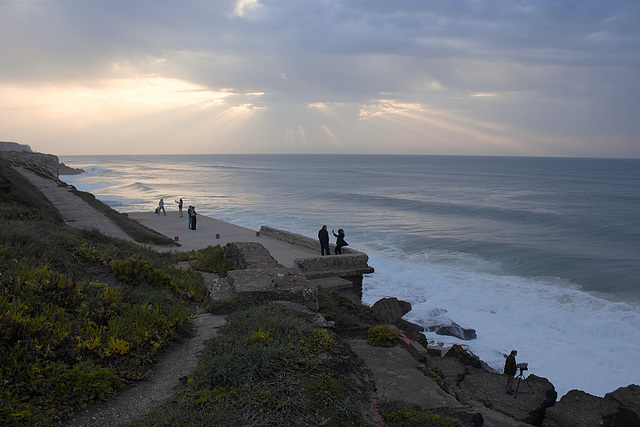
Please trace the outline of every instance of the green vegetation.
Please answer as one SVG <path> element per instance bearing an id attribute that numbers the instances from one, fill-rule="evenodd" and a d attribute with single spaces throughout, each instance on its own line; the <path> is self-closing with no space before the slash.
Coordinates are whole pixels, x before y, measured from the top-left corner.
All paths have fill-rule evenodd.
<path id="1" fill-rule="evenodd" d="M 390 327 L 386 325 L 379 325 L 373 327 L 369 329 L 367 337 L 367 344 L 374 346 L 388 347 L 392 347 L 396 345 L 398 341 L 398 336 L 397 332 Z"/>
<path id="2" fill-rule="evenodd" d="M 392 427 L 462 427 L 463 425 L 461 421 L 445 416 L 426 411 L 418 407 L 410 407 L 402 402 L 392 401 L 382 402 L 380 412 L 387 426 Z"/>
<path id="3" fill-rule="evenodd" d="M 271 304 L 238 311 L 229 316 L 227 324 L 221 329 L 221 335 L 208 341 L 198 368 L 192 373 L 171 402 L 139 420 L 135 425 L 215 425 L 226 426 L 249 425 L 325 425 L 340 426 L 365 425 L 363 415 L 370 407 L 360 402 L 369 402 L 369 387 L 357 380 L 363 368 L 358 358 L 331 332 L 326 329 L 314 327 L 306 316 L 278 304 Z"/>
<path id="4" fill-rule="evenodd" d="M 334 291 L 321 291 L 318 296 L 319 306 L 319 311 L 322 312 L 327 320 L 335 322 L 335 329 L 339 332 L 344 333 L 353 332 L 357 333 L 367 329 L 378 322 L 374 316 L 370 307 L 358 303 L 348 296 L 339 293 Z"/>
<path id="5" fill-rule="evenodd" d="M 185 252 L 178 255 L 178 260 L 193 260 L 191 267 L 197 270 L 207 272 L 216 273 L 221 277 L 226 277 L 228 271 L 233 269 L 232 264 L 224 259 L 223 254 L 223 248 L 219 245 L 206 247 L 207 248 L 196 251 Z"/>
<path id="6" fill-rule="evenodd" d="M 206 291 L 200 273 L 172 268 L 176 261 L 172 255 L 157 253 L 118 239 L 111 239 L 94 232 L 83 232 L 65 226 L 55 208 L 29 182 L 4 163 L 0 163 L 0 286 L 0 425 L 50 425 L 63 419 L 76 409 L 92 401 L 108 399 L 128 382 L 145 377 L 159 351 L 188 333 L 193 312 L 189 307 L 190 301 L 203 301 Z"/>
<path id="7" fill-rule="evenodd" d="M 209 303 L 206 308 L 206 311 L 210 313 L 219 315 L 226 314 L 230 314 L 237 311 L 249 308 L 254 306 L 255 304 L 251 299 L 241 296 L 236 296 L 231 298 L 222 300 L 215 300 Z"/>

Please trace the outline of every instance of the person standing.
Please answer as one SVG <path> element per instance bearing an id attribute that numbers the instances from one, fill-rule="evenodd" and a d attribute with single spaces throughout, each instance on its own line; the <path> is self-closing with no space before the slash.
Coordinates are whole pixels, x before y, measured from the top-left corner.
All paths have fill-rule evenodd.
<path id="1" fill-rule="evenodd" d="M 166 211 L 165 211 L 163 198 L 161 198 L 158 205 L 158 209 L 157 214 L 159 215 L 161 210 L 163 213 L 165 217 L 166 215 Z"/>
<path id="2" fill-rule="evenodd" d="M 175 201 L 178 205 L 179 211 L 179 217 L 183 217 L 183 200 L 181 197 L 180 199 Z"/>
<path id="3" fill-rule="evenodd" d="M 191 228 L 192 230 L 196 230 L 197 216 L 196 209 L 195 211 L 195 206 L 191 206 L 190 220 Z"/>
<path id="4" fill-rule="evenodd" d="M 337 235 L 333 229 L 332 232 L 333 236 L 337 238 L 336 243 L 335 254 L 341 254 L 341 248 L 345 246 L 348 246 L 348 244 L 344 239 L 345 234 L 343 229 L 339 229 Z"/>
<path id="5" fill-rule="evenodd" d="M 514 378 L 517 372 L 516 361 L 515 357 L 517 354 L 517 350 L 512 350 L 510 354 L 506 358 L 504 369 L 504 374 L 508 375 L 506 386 L 506 394 L 513 394 L 513 388 Z"/>
<path id="6" fill-rule="evenodd" d="M 329 238 L 328 230 L 326 225 L 323 225 L 321 229 L 320 229 L 318 233 L 318 237 L 320 242 L 321 250 L 321 255 L 324 256 L 326 251 L 326 255 L 330 255 Z"/>
<path id="7" fill-rule="evenodd" d="M 187 213 L 188 213 L 188 229 L 192 229 L 192 212 L 193 206 L 189 205 Z"/>

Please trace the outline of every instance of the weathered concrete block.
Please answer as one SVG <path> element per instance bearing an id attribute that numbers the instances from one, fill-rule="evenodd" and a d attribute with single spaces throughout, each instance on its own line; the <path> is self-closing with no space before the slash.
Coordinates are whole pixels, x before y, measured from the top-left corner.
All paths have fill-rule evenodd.
<path id="1" fill-rule="evenodd" d="M 317 310 L 318 306 L 317 289 L 314 285 L 303 277 L 297 269 L 278 268 L 280 269 L 258 269 L 236 270 L 228 272 L 227 279 L 232 281 L 235 290 L 238 295 L 243 295 L 258 301 L 292 301 L 304 304 L 312 309 Z"/>
<path id="2" fill-rule="evenodd" d="M 281 268 L 276 259 L 272 257 L 268 250 L 262 244 L 255 242 L 231 242 L 226 244 L 223 249 L 223 257 L 230 262 L 236 270 L 251 269 Z"/>
<path id="3" fill-rule="evenodd" d="M 329 256 L 321 256 L 313 258 L 295 259 L 295 264 L 303 273 L 307 278 L 317 278 L 335 276 L 349 276 L 367 274 L 371 273 L 375 270 L 367 264 L 368 260 L 368 256 L 362 252 L 356 254 Z"/>

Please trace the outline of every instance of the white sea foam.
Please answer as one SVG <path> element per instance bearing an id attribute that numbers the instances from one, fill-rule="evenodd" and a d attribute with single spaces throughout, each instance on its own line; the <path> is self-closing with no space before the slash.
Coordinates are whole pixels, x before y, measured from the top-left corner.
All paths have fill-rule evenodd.
<path id="1" fill-rule="evenodd" d="M 501 371 L 504 363 L 503 353 L 508 353 L 512 349 L 518 349 L 518 362 L 529 362 L 529 374 L 545 377 L 553 383 L 560 397 L 572 389 L 579 389 L 600 396 L 631 383 L 640 384 L 640 314 L 637 308 L 626 303 L 597 297 L 584 292 L 564 281 L 551 278 L 532 279 L 491 273 L 495 266 L 482 266 L 479 260 L 469 263 L 469 257 L 462 254 L 450 254 L 445 263 L 432 261 L 430 254 L 423 254 L 423 260 L 390 258 L 383 254 L 370 254 L 370 264 L 375 265 L 376 273 L 364 279 L 364 302 L 370 304 L 384 297 L 393 296 L 411 302 L 413 309 L 405 318 L 415 323 L 426 324 L 433 309 L 447 310 L 445 316 L 464 327 L 477 329 L 477 340 L 464 341 L 451 337 L 427 333 L 428 339 L 449 344 L 463 344 L 497 371 Z M 440 253 L 434 257 L 442 261 L 444 255 Z M 453 260 L 458 257 L 458 264 L 453 267 Z"/>

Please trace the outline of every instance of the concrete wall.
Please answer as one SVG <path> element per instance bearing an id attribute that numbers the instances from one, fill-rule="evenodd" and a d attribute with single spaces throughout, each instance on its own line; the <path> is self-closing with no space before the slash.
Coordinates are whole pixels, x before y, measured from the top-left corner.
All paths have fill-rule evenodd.
<path id="1" fill-rule="evenodd" d="M 357 254 L 341 255 L 299 259 L 295 260 L 296 265 L 303 273 L 306 277 L 315 278 L 335 276 L 344 277 L 371 273 L 375 270 L 367 264 L 368 260 L 368 256 L 362 252 Z"/>
<path id="2" fill-rule="evenodd" d="M 298 234 L 267 226 L 261 226 L 260 231 L 261 235 L 270 237 L 294 245 L 305 247 L 320 252 L 320 244 L 318 239 L 311 238 Z M 342 247 L 342 254 L 362 254 L 358 251 L 347 247 Z M 335 244 L 330 244 L 333 253 L 335 249 Z"/>

